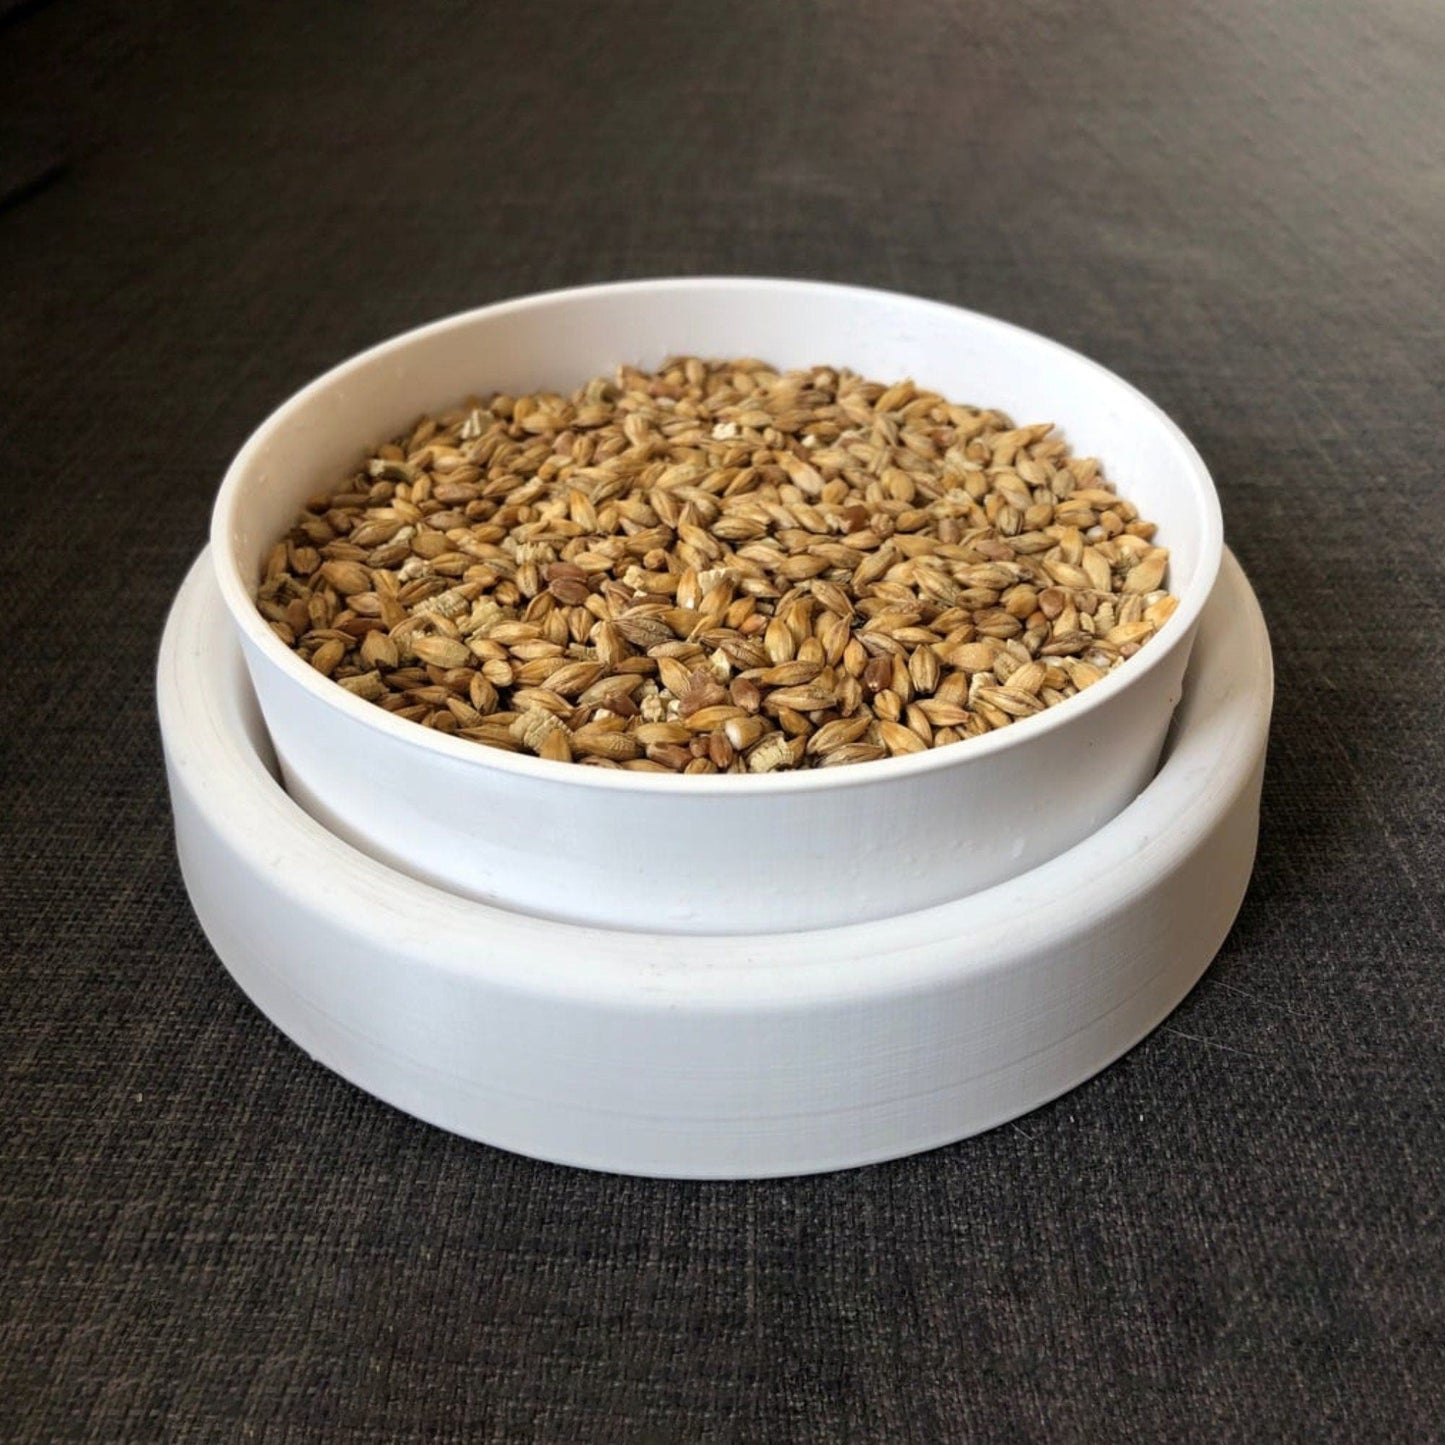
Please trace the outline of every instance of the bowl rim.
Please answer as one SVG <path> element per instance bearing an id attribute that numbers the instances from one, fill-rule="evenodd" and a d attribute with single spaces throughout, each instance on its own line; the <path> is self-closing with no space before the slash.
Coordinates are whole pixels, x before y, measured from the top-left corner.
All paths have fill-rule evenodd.
<path id="1" fill-rule="evenodd" d="M 322 704 L 398 743 L 469 766 L 584 787 L 686 796 L 742 796 L 863 786 L 984 760 L 1003 750 L 1021 747 L 1098 709 L 1159 666 L 1191 634 L 1218 577 L 1223 549 L 1223 525 L 1218 496 L 1206 463 L 1177 423 L 1144 393 L 1100 363 L 1040 333 L 982 312 L 907 293 L 835 282 L 799 278 L 701 275 L 632 279 L 530 293 L 448 315 L 387 338 L 343 360 L 291 394 L 254 429 L 226 469 L 211 512 L 210 538 L 214 572 L 227 610 L 249 647 Z M 967 316 L 973 324 L 1004 337 L 1022 338 L 1105 380 L 1155 421 L 1177 452 L 1203 522 L 1197 537 L 1199 562 L 1177 608 L 1148 646 L 1083 692 L 1057 706 L 960 744 L 828 769 L 801 769 L 759 774 L 668 774 L 590 767 L 491 748 L 397 718 L 321 676 L 275 636 L 254 605 L 253 585 L 244 578 L 234 550 L 231 520 L 243 503 L 248 473 L 273 432 L 337 384 L 387 356 L 482 320 L 518 312 L 555 310 L 596 296 L 695 290 L 808 293 L 819 298 L 883 300 L 900 308 Z"/>

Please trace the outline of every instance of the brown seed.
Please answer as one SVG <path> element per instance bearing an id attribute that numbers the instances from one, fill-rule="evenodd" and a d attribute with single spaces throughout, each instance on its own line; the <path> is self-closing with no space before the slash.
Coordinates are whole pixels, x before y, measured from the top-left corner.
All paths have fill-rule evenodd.
<path id="1" fill-rule="evenodd" d="M 1029 693 L 1016 690 L 1010 687 L 982 687 L 977 692 L 975 702 L 984 706 L 994 708 L 1013 717 L 1029 716 L 1042 709 L 1043 704 L 1038 698 Z"/>
<path id="2" fill-rule="evenodd" d="M 1126 574 L 1122 589 L 1125 594 L 1141 594 L 1157 590 L 1162 582 L 1167 562 L 1167 555 L 1161 550 L 1139 562 Z"/>
<path id="3" fill-rule="evenodd" d="M 1086 662 L 1072 658 L 1066 659 L 1069 679 L 1079 689 L 1085 688 L 1102 679 L 1105 675 L 1104 671 Z"/>
<path id="4" fill-rule="evenodd" d="M 467 646 L 457 640 L 439 635 L 413 638 L 410 643 L 412 651 L 423 661 L 439 667 L 448 668 L 461 667 L 472 661 L 472 656 Z"/>
<path id="5" fill-rule="evenodd" d="M 776 720 L 780 728 L 791 739 L 806 739 L 813 731 L 813 724 L 805 714 L 784 706 L 776 709 Z"/>
<path id="6" fill-rule="evenodd" d="M 1055 631 L 1048 642 L 1039 649 L 1041 657 L 1059 657 L 1077 655 L 1087 650 L 1094 641 L 1092 634 L 1086 631 L 1077 629 L 1063 632 Z"/>
<path id="7" fill-rule="evenodd" d="M 1166 594 L 1150 605 L 1145 612 L 1145 619 L 1151 623 L 1157 631 L 1173 614 L 1179 605 L 1179 598 Z"/>
<path id="8" fill-rule="evenodd" d="M 619 628 L 611 621 L 600 622 L 595 631 L 595 644 L 599 661 L 608 667 L 614 666 L 628 654 L 628 646 Z"/>
<path id="9" fill-rule="evenodd" d="M 568 578 L 557 578 L 548 583 L 547 590 L 554 599 L 567 605 L 579 605 L 585 603 L 590 595 L 590 590 L 585 581 Z"/>
<path id="10" fill-rule="evenodd" d="M 806 752 L 815 755 L 828 753 L 854 742 L 866 733 L 870 725 L 870 719 L 864 716 L 841 718 L 823 725 L 809 737 Z"/>
<path id="11" fill-rule="evenodd" d="M 755 773 L 764 773 L 793 767 L 793 758 L 791 744 L 781 733 L 771 733 L 755 745 L 747 757 L 748 771 Z"/>
<path id="12" fill-rule="evenodd" d="M 908 672 L 916 696 L 932 694 L 941 679 L 941 670 L 937 654 L 931 645 L 925 643 L 918 646 L 908 658 Z"/>
<path id="13" fill-rule="evenodd" d="M 916 734 L 925 745 L 931 747 L 933 743 L 933 728 L 926 712 L 919 703 L 910 703 L 905 707 L 903 721 L 910 730 Z"/>
<path id="14" fill-rule="evenodd" d="M 523 712 L 510 727 L 511 736 L 529 751 L 538 752 L 548 735 L 559 730 L 565 731 L 565 727 L 555 715 L 538 707 Z"/>
<path id="15" fill-rule="evenodd" d="M 1044 684 L 1047 670 L 1041 663 L 1031 662 L 1014 669 L 1009 675 L 1008 686 L 1015 690 L 1033 695 L 1037 695 Z"/>
<path id="16" fill-rule="evenodd" d="M 1144 641 L 1154 632 L 1153 624 L 1145 619 L 1136 622 L 1123 623 L 1111 629 L 1105 634 L 1104 641 L 1116 647 Z"/>
<path id="17" fill-rule="evenodd" d="M 770 687 L 789 687 L 812 682 L 822 671 L 824 663 L 820 661 L 793 661 L 768 668 L 761 671 L 757 679 L 758 683 Z"/>
<path id="18" fill-rule="evenodd" d="M 1016 427 L 998 412 L 955 405 L 903 381 L 884 386 L 832 368 L 780 373 L 761 363 L 678 358 L 653 375 L 628 366 L 566 395 L 499 396 L 418 420 L 310 505 L 268 555 L 256 602 L 276 638 L 347 689 L 401 718 L 488 745 L 604 767 L 700 773 L 841 765 L 927 745 L 948 746 L 1068 699 L 1145 646 L 1178 605 L 1165 588 L 1168 551 L 1153 544 L 1154 527 L 1043 423 Z"/>
<path id="19" fill-rule="evenodd" d="M 458 697 L 448 697 L 445 701 L 445 705 L 461 727 L 469 727 L 481 725 L 485 720 L 482 713 Z"/>
<path id="20" fill-rule="evenodd" d="M 723 721 L 723 732 L 736 751 L 742 752 L 753 746 L 769 728 L 763 719 L 754 716 L 740 715 Z"/>
<path id="21" fill-rule="evenodd" d="M 824 608 L 838 617 L 846 620 L 854 616 L 854 604 L 845 589 L 837 584 L 820 579 L 813 582 L 812 594 Z"/>
<path id="22" fill-rule="evenodd" d="M 468 696 L 472 705 L 480 714 L 487 714 L 495 711 L 498 707 L 499 697 L 496 689 L 482 674 L 478 673 L 473 675 L 468 684 Z"/>
<path id="23" fill-rule="evenodd" d="M 865 693 L 875 694 L 889 687 L 893 676 L 892 657 L 885 655 L 874 658 L 865 666 L 862 679 Z"/>
<path id="24" fill-rule="evenodd" d="M 764 705 L 766 709 L 790 709 L 801 713 L 821 711 L 834 707 L 838 700 L 837 692 L 831 688 L 814 685 L 799 686 L 774 689 L 765 696 Z"/>
<path id="25" fill-rule="evenodd" d="M 659 678 L 665 688 L 676 697 L 680 697 L 689 687 L 691 675 L 689 668 L 673 657 L 661 656 L 657 658 Z"/>
<path id="26" fill-rule="evenodd" d="M 1088 576 L 1092 587 L 1101 592 L 1107 592 L 1111 590 L 1112 573 L 1109 563 L 1096 548 L 1086 547 L 1083 552 L 1081 565 Z"/>
<path id="27" fill-rule="evenodd" d="M 953 650 L 948 659 L 951 665 L 968 673 L 992 670 L 997 649 L 987 642 L 965 644 Z"/>
<path id="28" fill-rule="evenodd" d="M 1052 586 L 1045 589 L 1038 594 L 1038 604 L 1045 617 L 1051 621 L 1057 618 L 1067 605 L 1067 594 L 1063 589 L 1056 586 Z"/>
<path id="29" fill-rule="evenodd" d="M 546 734 L 537 750 L 538 756 L 552 761 L 571 762 L 573 758 L 572 748 L 565 729 L 555 729 Z"/>
<path id="30" fill-rule="evenodd" d="M 897 722 L 903 715 L 903 703 L 897 694 L 890 689 L 885 689 L 874 697 L 872 709 L 876 718 Z"/>
<path id="31" fill-rule="evenodd" d="M 514 689 L 510 699 L 513 708 L 520 713 L 536 710 L 545 711 L 558 716 L 570 715 L 572 708 L 569 701 L 542 687 L 530 686 Z"/>
<path id="32" fill-rule="evenodd" d="M 969 715 L 968 709 L 960 704 L 932 699 L 924 699 L 915 705 L 932 725 L 939 727 L 958 726 L 966 722 Z"/>
<path id="33" fill-rule="evenodd" d="M 346 648 L 345 644 L 334 639 L 330 639 L 321 643 L 311 655 L 310 664 L 317 672 L 329 677 L 345 656 Z"/>
<path id="34" fill-rule="evenodd" d="M 928 746 L 919 736 L 906 726 L 899 722 L 884 720 L 879 723 L 879 733 L 882 742 L 892 756 L 899 756 L 926 751 Z"/>
<path id="35" fill-rule="evenodd" d="M 878 760 L 888 755 L 885 747 L 864 743 L 853 743 L 819 756 L 818 766 L 823 767 L 851 764 L 851 763 Z"/>
<path id="36" fill-rule="evenodd" d="M 859 679 L 863 677 L 867 664 L 870 660 L 868 652 L 857 638 L 853 637 L 849 641 L 840 660 L 843 667 L 849 676 Z"/>
<path id="37" fill-rule="evenodd" d="M 615 625 L 624 638 L 635 646 L 647 650 L 676 640 L 670 628 L 655 615 L 640 613 L 626 613 L 614 619 Z"/>
<path id="38" fill-rule="evenodd" d="M 934 695 L 936 701 L 960 704 L 966 701 L 969 689 L 969 674 L 962 671 L 953 671 L 943 678 Z"/>
<path id="39" fill-rule="evenodd" d="M 576 662 L 567 664 L 546 673 L 544 686 L 563 697 L 574 698 L 581 694 L 600 678 L 604 670 L 602 663 Z"/>
<path id="40" fill-rule="evenodd" d="M 624 762 L 639 757 L 643 750 L 635 738 L 624 732 L 613 731 L 596 724 L 590 724 L 576 730 L 572 735 L 571 742 L 574 754 L 602 757 L 617 762 Z"/>
<path id="41" fill-rule="evenodd" d="M 796 642 L 790 629 L 781 619 L 776 616 L 768 622 L 764 637 L 764 646 L 769 660 L 776 666 L 792 661 L 796 654 Z"/>
<path id="42" fill-rule="evenodd" d="M 324 580 L 343 596 L 370 591 L 372 586 L 371 576 L 367 569 L 354 561 L 329 561 L 321 566 L 321 574 Z"/>
<path id="43" fill-rule="evenodd" d="M 376 702 L 387 695 L 387 690 L 377 671 L 372 671 L 338 680 L 341 687 L 364 700 Z"/>
<path id="44" fill-rule="evenodd" d="M 694 759 L 694 755 L 688 747 L 673 743 L 664 743 L 660 742 L 647 745 L 646 752 L 649 759 L 662 765 L 672 771 L 684 771 Z"/>
<path id="45" fill-rule="evenodd" d="M 822 649 L 824 659 L 831 665 L 837 665 L 842 659 L 845 651 L 852 638 L 852 633 L 847 621 L 835 613 L 827 612 L 817 619 L 815 626 L 815 638 Z"/>
<path id="46" fill-rule="evenodd" d="M 687 744 L 692 740 L 693 732 L 681 722 L 663 721 L 654 723 L 642 722 L 632 729 L 632 734 L 645 748 L 660 744 Z"/>
<path id="47" fill-rule="evenodd" d="M 761 705 L 762 693 L 758 685 L 746 677 L 737 677 L 731 682 L 728 690 L 734 705 L 748 713 L 755 713 Z"/>
<path id="48" fill-rule="evenodd" d="M 396 643 L 383 631 L 369 631 L 360 642 L 359 654 L 362 664 L 369 669 L 380 668 L 389 670 L 399 666 L 399 653 Z"/>

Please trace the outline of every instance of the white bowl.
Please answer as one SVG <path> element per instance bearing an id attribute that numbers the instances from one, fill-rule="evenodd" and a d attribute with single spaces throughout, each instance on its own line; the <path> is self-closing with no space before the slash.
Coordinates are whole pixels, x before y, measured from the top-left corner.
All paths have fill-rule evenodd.
<path id="1" fill-rule="evenodd" d="M 1179 429 L 1139 392 L 1094 362 L 1044 338 L 995 319 L 918 298 L 808 281 L 710 278 L 631 282 L 543 294 L 463 313 L 387 341 L 321 376 L 276 410 L 243 446 L 221 485 L 211 525 L 214 565 L 289 792 L 329 830 L 398 870 L 474 898 L 553 918 L 620 928 L 746 933 L 823 927 L 895 915 L 987 887 L 1046 861 L 1090 835 L 1137 796 L 1154 772 L 1199 620 L 1219 570 L 1223 527 L 1207 468 Z M 568 390 L 623 361 L 650 366 L 679 351 L 711 356 L 757 355 L 783 367 L 832 364 L 884 380 L 909 376 L 955 400 L 1004 409 L 1020 423 L 1053 420 L 1077 454 L 1099 455 L 1109 480 L 1157 524 L 1179 609 L 1139 655 L 1073 700 L 987 736 L 921 754 L 834 769 L 754 776 L 675 776 L 594 769 L 493 750 L 395 718 L 323 678 L 272 635 L 252 602 L 263 559 L 306 500 L 354 467 L 363 448 L 474 392 Z"/>

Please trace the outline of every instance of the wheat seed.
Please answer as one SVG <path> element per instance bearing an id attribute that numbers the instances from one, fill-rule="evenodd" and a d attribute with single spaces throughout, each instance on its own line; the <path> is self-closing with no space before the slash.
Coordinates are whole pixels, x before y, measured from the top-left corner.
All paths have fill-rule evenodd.
<path id="1" fill-rule="evenodd" d="M 1048 422 L 1017 426 L 999 411 L 956 404 L 907 380 L 885 385 L 830 366 L 781 372 L 757 360 L 707 361 L 682 356 L 649 373 L 626 365 L 570 394 L 493 395 L 418 421 L 309 503 L 267 558 L 256 604 L 275 635 L 321 674 L 395 716 L 490 747 L 601 767 L 695 775 L 851 765 L 954 745 L 1066 702 L 1128 660 L 1166 624 L 1178 602 L 1166 589 L 1168 553 L 1093 458 L 1076 458 Z"/>

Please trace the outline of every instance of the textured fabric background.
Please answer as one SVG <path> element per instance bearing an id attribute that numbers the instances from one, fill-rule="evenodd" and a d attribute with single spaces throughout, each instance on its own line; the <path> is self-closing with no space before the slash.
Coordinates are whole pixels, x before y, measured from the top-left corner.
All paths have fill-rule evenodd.
<path id="1" fill-rule="evenodd" d="M 31 1 L 0 6 L 0 563 L 5 667 L 0 697 L 0 1439 L 316 1438 L 533 1441 L 1424 1440 L 1445 1420 L 1442 1193 L 1445 720 L 1441 710 L 1445 303 L 1445 11 L 1433 0 L 890 3 L 180 6 Z M 204 536 L 214 486 L 245 433 L 294 387 L 364 344 L 448 311 L 561 283 L 700 271 L 802 274 L 900 288 L 995 312 L 1081 348 L 1132 379 L 1175 415 L 1215 469 L 1228 529 L 1272 625 L 1279 685 L 1258 870 L 1241 918 L 1212 971 L 1169 1022 L 1105 1075 L 1022 1122 L 928 1156 L 837 1176 L 751 1185 L 645 1183 L 547 1167 L 445 1136 L 376 1103 L 306 1060 L 239 995 L 197 931 L 176 872 L 153 704 L 153 662 L 166 607 Z"/>

